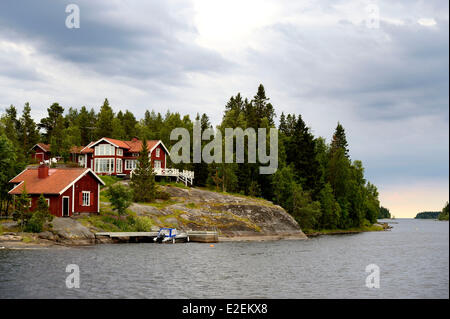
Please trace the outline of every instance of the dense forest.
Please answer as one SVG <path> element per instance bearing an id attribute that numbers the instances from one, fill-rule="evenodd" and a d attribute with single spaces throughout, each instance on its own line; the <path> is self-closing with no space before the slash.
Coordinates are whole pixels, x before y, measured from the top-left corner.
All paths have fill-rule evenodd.
<path id="1" fill-rule="evenodd" d="M 296 218 L 303 229 L 343 229 L 368 225 L 375 222 L 378 217 L 386 215 L 386 209 L 380 210 L 377 188 L 365 179 L 362 161 L 350 159 L 345 129 L 339 122 L 329 143 L 322 137 L 315 137 L 300 114 L 281 114 L 278 120 L 279 144 L 279 164 L 276 173 L 268 175 L 259 174 L 259 163 L 183 163 L 179 164 L 167 163 L 169 167 L 194 170 L 196 185 L 222 191 L 266 198 L 283 207 Z M 197 114 L 193 120 L 190 116 L 168 111 L 164 115 L 147 110 L 143 118 L 138 119 L 129 110 L 115 112 L 106 98 L 98 113 L 83 106 L 79 109 L 71 107 L 67 109 L 55 102 L 47 108 L 48 115 L 37 122 L 30 116 L 31 106 L 26 102 L 21 115 L 17 114 L 16 106 L 10 105 L 0 119 L 0 188 L 1 211 L 6 212 L 11 200 L 7 195 L 9 188 L 8 181 L 28 164 L 31 147 L 38 142 L 49 143 L 53 154 L 68 160 L 70 146 L 75 145 L 82 146 L 103 136 L 128 140 L 134 137 L 145 139 L 161 139 L 169 149 L 178 141 L 170 141 L 170 132 L 177 127 L 185 128 L 192 133 L 194 120 L 200 121 L 202 130 L 212 127 L 207 114 Z M 240 93 L 231 97 L 225 106 L 222 122 L 215 128 L 223 133 L 226 128 L 276 128 L 275 120 L 276 116 L 275 109 L 266 95 L 264 87 L 260 84 L 254 98 L 244 98 Z"/>
<path id="2" fill-rule="evenodd" d="M 437 219 L 439 217 L 440 211 L 429 211 L 427 212 L 421 212 L 416 215 L 415 219 Z"/>
<path id="3" fill-rule="evenodd" d="M 378 218 L 381 219 L 390 219 L 391 217 L 391 215 L 389 209 L 385 208 L 386 207 L 381 206 L 379 212 Z"/>

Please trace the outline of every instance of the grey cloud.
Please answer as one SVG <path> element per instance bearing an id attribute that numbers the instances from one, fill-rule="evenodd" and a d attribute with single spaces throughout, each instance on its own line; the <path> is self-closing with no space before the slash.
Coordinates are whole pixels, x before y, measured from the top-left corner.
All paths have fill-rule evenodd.
<path id="1" fill-rule="evenodd" d="M 21 38 L 34 42 L 41 51 L 105 75 L 135 78 L 143 78 L 159 76 L 170 82 L 176 83 L 182 81 L 184 72 L 218 72 L 230 67 L 232 63 L 226 60 L 216 53 L 197 46 L 189 41 L 182 41 L 174 35 L 178 32 L 196 32 L 188 22 L 184 22 L 171 14 L 173 8 L 158 1 L 152 2 L 150 11 L 147 2 L 143 10 L 148 10 L 148 14 L 143 14 L 138 17 L 143 21 L 132 21 L 135 23 L 125 23 L 129 17 L 111 2 L 105 1 L 76 1 L 80 8 L 80 29 L 69 29 L 65 27 L 65 6 L 73 1 L 8 1 L 0 1 L 0 34 L 13 40 Z"/>

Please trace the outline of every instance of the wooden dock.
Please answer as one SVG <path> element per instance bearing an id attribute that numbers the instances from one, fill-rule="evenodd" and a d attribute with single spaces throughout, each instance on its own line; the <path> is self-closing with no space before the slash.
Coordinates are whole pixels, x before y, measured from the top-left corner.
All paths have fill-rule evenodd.
<path id="1" fill-rule="evenodd" d="M 95 233 L 96 239 L 109 238 L 115 242 L 127 242 L 131 243 L 146 242 L 153 242 L 153 239 L 157 237 L 158 232 L 99 232 Z M 207 243 L 218 242 L 218 233 L 215 231 L 186 231 L 190 242 L 200 242 Z"/>

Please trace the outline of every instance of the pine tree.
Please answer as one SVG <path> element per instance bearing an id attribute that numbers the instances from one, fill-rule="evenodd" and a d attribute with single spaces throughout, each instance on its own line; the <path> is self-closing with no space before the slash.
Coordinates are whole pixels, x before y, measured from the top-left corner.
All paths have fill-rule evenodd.
<path id="1" fill-rule="evenodd" d="M 38 142 L 39 138 L 39 133 L 37 129 L 36 124 L 32 118 L 30 112 L 31 114 L 31 108 L 28 102 L 26 102 L 24 107 L 22 116 L 19 121 L 20 121 L 20 129 L 19 136 L 22 143 L 22 147 L 24 155 L 28 157 L 31 148 Z"/>
<path id="2" fill-rule="evenodd" d="M 131 139 L 136 136 L 136 127 L 137 121 L 135 117 L 131 112 L 127 110 L 123 116 L 122 122 L 122 126 L 124 129 L 125 138 L 127 139 Z"/>
<path id="3" fill-rule="evenodd" d="M 0 135 L 0 216 L 3 212 L 7 212 L 10 201 L 10 196 L 7 194 L 10 189 L 9 180 L 16 175 L 17 157 L 15 149 L 13 143 L 4 135 Z"/>
<path id="4" fill-rule="evenodd" d="M 112 138 L 121 140 L 126 138 L 126 136 L 125 131 L 119 118 L 117 118 L 117 117 L 113 119 L 111 123 L 111 132 L 109 136 L 110 137 Z"/>
<path id="5" fill-rule="evenodd" d="M 44 130 L 43 137 L 43 138 L 44 143 L 50 143 L 52 132 L 56 125 L 59 118 L 64 112 L 64 108 L 62 107 L 57 103 L 53 103 L 49 108 L 47 108 L 48 115 L 46 118 L 42 118 L 39 124 L 38 125 L 39 128 Z"/>
<path id="6" fill-rule="evenodd" d="M 280 117 L 279 130 L 279 131 L 286 135 L 287 135 L 287 125 L 285 116 L 283 112 L 282 113 Z"/>
<path id="7" fill-rule="evenodd" d="M 5 110 L 5 114 L 1 117 L 1 123 L 4 129 L 4 132 L 7 138 L 16 145 L 17 144 L 19 139 L 18 134 L 20 126 L 20 122 L 17 118 L 17 110 L 13 105 L 9 105 L 11 106 Z"/>
<path id="8" fill-rule="evenodd" d="M 111 132 L 111 125 L 113 121 L 114 117 L 114 113 L 112 109 L 109 104 L 109 102 L 107 98 L 106 97 L 98 115 L 97 123 L 96 128 L 96 137 L 99 138 L 106 137 L 110 136 Z"/>
<path id="9" fill-rule="evenodd" d="M 21 195 L 17 197 L 14 206 L 15 204 L 15 211 L 14 209 L 13 218 L 15 222 L 16 220 L 23 231 L 25 227 L 32 216 L 30 210 L 30 204 L 31 198 L 29 197 L 27 192 L 25 182 L 24 185 Z"/>
<path id="10" fill-rule="evenodd" d="M 287 151 L 287 163 L 293 163 L 296 175 L 299 177 L 300 183 L 304 189 L 312 192 L 313 198 L 315 198 L 319 191 L 320 181 L 320 164 L 317 157 L 317 153 L 314 136 L 313 136 L 300 115 L 299 115 L 295 125 L 293 134 L 288 142 Z"/>
<path id="11" fill-rule="evenodd" d="M 155 174 L 153 170 L 153 166 L 150 160 L 148 146 L 145 137 L 142 141 L 142 149 L 139 156 L 137 166 L 132 175 L 130 185 L 133 191 L 134 202 L 152 202 L 156 198 L 157 190 L 155 179 Z"/>
<path id="12" fill-rule="evenodd" d="M 349 151 L 345 131 L 342 125 L 338 122 L 338 124 L 335 130 L 331 144 L 331 151 L 333 152 L 340 148 L 344 150 L 345 157 L 349 157 Z"/>
<path id="13" fill-rule="evenodd" d="M 257 93 L 254 97 L 251 103 L 254 109 L 254 112 L 256 116 L 256 121 L 252 127 L 256 128 L 261 127 L 260 125 L 261 121 L 264 117 L 267 118 L 269 126 L 272 127 L 274 126 L 274 122 L 275 112 L 272 104 L 268 102 L 270 100 L 266 96 L 264 86 L 260 83 Z"/>

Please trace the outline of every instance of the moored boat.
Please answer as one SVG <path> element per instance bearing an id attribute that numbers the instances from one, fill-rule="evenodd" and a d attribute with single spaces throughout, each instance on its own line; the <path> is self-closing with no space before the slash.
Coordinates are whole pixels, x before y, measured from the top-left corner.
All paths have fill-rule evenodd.
<path id="1" fill-rule="evenodd" d="M 186 233 L 182 232 L 178 232 L 177 229 L 173 228 L 160 228 L 157 235 L 154 239 L 155 242 L 160 243 L 168 243 L 185 242 L 189 242 L 189 237 Z"/>

